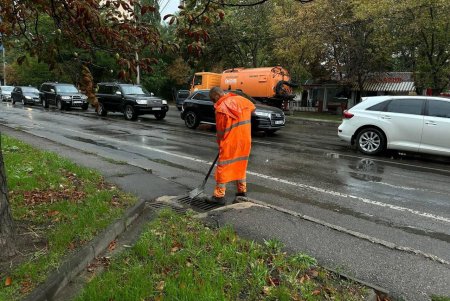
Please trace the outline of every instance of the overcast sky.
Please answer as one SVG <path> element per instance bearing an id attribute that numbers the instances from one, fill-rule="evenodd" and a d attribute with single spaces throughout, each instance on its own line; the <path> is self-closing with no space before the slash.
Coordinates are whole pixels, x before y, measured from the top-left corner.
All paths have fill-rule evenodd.
<path id="1" fill-rule="evenodd" d="M 160 11 L 161 17 L 163 17 L 168 14 L 171 14 L 178 10 L 178 8 L 177 8 L 180 2 L 179 0 L 159 0 L 160 6 Z"/>

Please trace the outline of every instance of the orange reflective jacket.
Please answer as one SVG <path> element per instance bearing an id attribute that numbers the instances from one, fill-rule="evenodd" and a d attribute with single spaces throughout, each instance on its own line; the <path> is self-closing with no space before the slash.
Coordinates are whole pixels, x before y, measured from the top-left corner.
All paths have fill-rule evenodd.
<path id="1" fill-rule="evenodd" d="M 219 157 L 215 175 L 217 183 L 225 183 L 237 180 L 244 180 L 246 177 L 246 171 L 251 148 L 251 114 L 255 109 L 254 104 L 246 98 L 230 93 L 228 93 L 219 99 L 217 103 L 214 105 L 216 114 L 217 141 L 219 145 Z"/>

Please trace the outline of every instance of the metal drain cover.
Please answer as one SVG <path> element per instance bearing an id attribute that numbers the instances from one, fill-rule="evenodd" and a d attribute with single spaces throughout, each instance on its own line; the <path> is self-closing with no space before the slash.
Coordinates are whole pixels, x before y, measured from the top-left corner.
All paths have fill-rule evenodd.
<path id="1" fill-rule="evenodd" d="M 217 204 L 212 204 L 205 202 L 204 198 L 196 198 L 192 199 L 187 195 L 185 196 L 178 197 L 176 201 L 191 208 L 193 210 L 197 212 L 205 212 L 218 208 L 223 207 L 223 205 Z"/>

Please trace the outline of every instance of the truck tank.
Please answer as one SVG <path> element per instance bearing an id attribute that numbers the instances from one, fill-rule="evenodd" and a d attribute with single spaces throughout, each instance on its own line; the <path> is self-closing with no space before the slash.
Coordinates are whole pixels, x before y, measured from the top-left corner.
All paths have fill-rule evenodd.
<path id="1" fill-rule="evenodd" d="M 252 68 L 236 68 L 225 70 L 222 74 L 221 83 L 220 85 L 223 90 L 240 90 L 256 99 L 274 106 L 281 107 L 284 101 L 293 99 L 295 95 L 293 93 L 292 88 L 298 85 L 291 82 L 291 79 L 287 70 L 279 65 L 274 67 Z"/>

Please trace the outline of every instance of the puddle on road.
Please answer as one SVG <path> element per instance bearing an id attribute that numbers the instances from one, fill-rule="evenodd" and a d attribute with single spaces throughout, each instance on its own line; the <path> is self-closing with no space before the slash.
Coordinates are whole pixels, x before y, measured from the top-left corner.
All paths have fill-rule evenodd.
<path id="1" fill-rule="evenodd" d="M 115 150 L 120 150 L 120 148 L 106 143 L 93 140 L 92 139 L 84 138 L 76 136 L 67 136 L 65 135 L 64 137 L 68 138 L 68 139 L 86 143 L 88 144 L 92 144 L 98 146 L 109 148 Z"/>
<path id="2" fill-rule="evenodd" d="M 450 235 L 445 233 L 431 231 L 403 225 L 393 223 L 365 213 L 357 212 L 349 208 L 343 207 L 337 204 L 320 202 L 309 198 L 300 197 L 289 193 L 271 189 L 257 184 L 248 183 L 250 193 L 256 192 L 273 195 L 276 198 L 283 197 L 290 200 L 312 206 L 350 216 L 375 223 L 379 225 L 397 229 L 412 234 L 428 237 L 448 243 L 450 243 Z"/>

